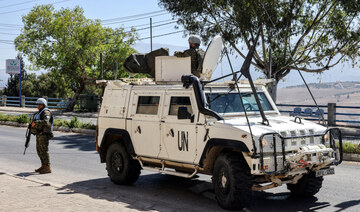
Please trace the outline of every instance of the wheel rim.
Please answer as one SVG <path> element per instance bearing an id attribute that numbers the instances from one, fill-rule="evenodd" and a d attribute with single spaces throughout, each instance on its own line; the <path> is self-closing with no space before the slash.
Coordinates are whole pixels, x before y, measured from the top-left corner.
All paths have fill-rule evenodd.
<path id="1" fill-rule="evenodd" d="M 124 166 L 123 159 L 120 153 L 116 152 L 112 155 L 112 166 L 113 170 L 118 171 L 116 172 L 120 172 L 122 171 Z"/>
<path id="2" fill-rule="evenodd" d="M 221 184 L 222 188 L 226 188 L 227 179 L 225 175 L 223 174 L 221 177 Z"/>
<path id="3" fill-rule="evenodd" d="M 228 194 L 229 192 L 229 179 L 228 174 L 224 171 L 223 170 L 219 173 L 218 180 L 218 190 L 219 190 L 221 194 Z"/>

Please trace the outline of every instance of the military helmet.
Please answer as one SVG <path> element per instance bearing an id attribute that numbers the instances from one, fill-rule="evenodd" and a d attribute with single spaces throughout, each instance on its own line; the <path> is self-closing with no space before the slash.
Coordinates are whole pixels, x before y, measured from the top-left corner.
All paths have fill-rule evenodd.
<path id="1" fill-rule="evenodd" d="M 40 99 L 37 99 L 36 104 L 42 104 L 46 107 L 47 107 L 47 103 L 46 99 L 42 98 L 38 98 Z"/>
<path id="2" fill-rule="evenodd" d="M 191 35 L 188 40 L 189 43 L 197 44 L 200 45 L 201 41 L 200 37 L 197 35 Z"/>

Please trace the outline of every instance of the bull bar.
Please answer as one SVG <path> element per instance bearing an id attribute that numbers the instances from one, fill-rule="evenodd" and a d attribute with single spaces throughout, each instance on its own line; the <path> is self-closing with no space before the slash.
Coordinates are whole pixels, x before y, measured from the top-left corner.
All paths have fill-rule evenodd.
<path id="1" fill-rule="evenodd" d="M 286 162 L 285 141 L 285 140 L 292 139 L 303 138 L 318 137 L 322 137 L 321 142 L 324 146 L 325 144 L 325 135 L 329 132 L 330 136 L 329 138 L 330 148 L 332 148 L 335 152 L 337 149 L 335 141 L 333 134 L 334 131 L 337 131 L 339 136 L 339 148 L 340 158 L 339 160 L 332 163 L 331 165 L 338 165 L 342 162 L 343 158 L 342 139 L 342 134 L 340 129 L 338 128 L 329 128 L 322 134 L 305 135 L 297 136 L 287 136 L 285 137 L 280 134 L 276 132 L 272 133 L 266 133 L 262 134 L 259 138 L 260 154 L 260 170 L 264 173 L 270 175 L 274 175 L 282 174 L 288 171 L 288 168 L 285 163 Z M 273 147 L 274 151 L 273 150 L 274 160 L 274 171 L 266 171 L 264 167 L 264 156 L 263 143 L 262 141 L 265 136 L 270 136 L 268 135 L 272 135 L 273 140 L 272 138 Z M 284 168 L 282 170 L 278 170 L 277 155 L 276 141 L 277 141 L 276 137 L 279 137 L 281 141 L 281 144 L 282 164 Z"/>

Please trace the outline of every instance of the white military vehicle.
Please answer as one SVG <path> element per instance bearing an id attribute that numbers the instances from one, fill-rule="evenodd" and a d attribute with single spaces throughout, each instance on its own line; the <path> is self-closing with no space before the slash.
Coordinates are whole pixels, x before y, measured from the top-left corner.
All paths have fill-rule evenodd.
<path id="1" fill-rule="evenodd" d="M 262 83 L 249 81 L 233 82 L 212 82 L 201 80 L 190 74 L 190 58 L 179 58 L 168 56 L 156 57 L 156 73 L 155 80 L 132 81 L 120 80 L 102 82 L 106 85 L 98 120 L 96 146 L 102 162 L 106 164 L 107 171 L 110 178 L 115 184 L 132 184 L 138 179 L 141 169 L 151 170 L 162 173 L 191 178 L 198 173 L 211 175 L 218 204 L 225 209 L 238 209 L 248 206 L 251 202 L 253 190 L 263 190 L 286 184 L 293 195 L 311 196 L 317 193 L 322 185 L 323 175 L 334 174 L 334 169 L 330 166 L 342 163 L 341 134 L 337 128 L 332 129 L 295 117 L 282 116 Z M 209 79 L 218 59 L 221 49 L 221 38 L 216 37 L 210 45 L 204 58 L 203 79 Z M 340 145 L 334 141 L 339 139 Z"/>

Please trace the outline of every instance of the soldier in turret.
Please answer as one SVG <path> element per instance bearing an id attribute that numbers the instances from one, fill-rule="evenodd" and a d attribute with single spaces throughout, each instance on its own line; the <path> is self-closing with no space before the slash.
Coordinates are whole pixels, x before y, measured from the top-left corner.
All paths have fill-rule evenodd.
<path id="1" fill-rule="evenodd" d="M 36 135 L 36 147 L 37 153 L 41 161 L 42 166 L 34 171 L 39 173 L 44 174 L 51 173 L 50 160 L 48 151 L 49 139 L 53 138 L 52 127 L 53 123 L 53 119 L 52 115 L 50 111 L 47 107 L 47 102 L 44 98 L 40 98 L 36 101 L 38 112 L 34 115 L 34 119 L 31 126 L 31 133 Z"/>
<path id="2" fill-rule="evenodd" d="M 191 57 L 191 70 L 192 74 L 198 77 L 200 77 L 200 75 L 202 72 L 202 66 L 204 55 L 204 51 L 200 48 L 199 48 L 201 41 L 199 36 L 195 35 L 191 35 L 188 40 L 189 44 L 189 49 L 186 50 L 182 52 L 176 52 L 175 51 L 174 56 L 181 57 Z"/>

